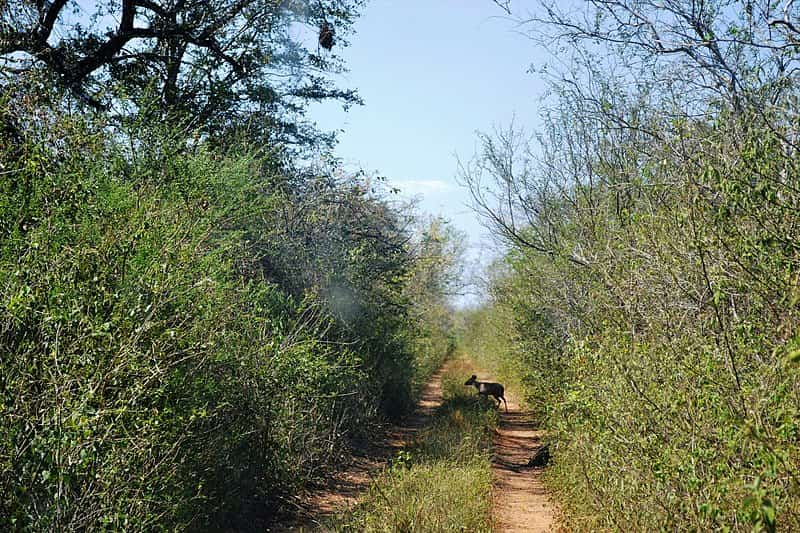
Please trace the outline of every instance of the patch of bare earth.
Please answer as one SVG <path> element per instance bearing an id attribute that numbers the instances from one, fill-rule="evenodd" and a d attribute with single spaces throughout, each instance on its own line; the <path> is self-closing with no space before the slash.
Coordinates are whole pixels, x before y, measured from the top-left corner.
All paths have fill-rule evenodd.
<path id="1" fill-rule="evenodd" d="M 384 431 L 383 435 L 372 443 L 364 443 L 355 448 L 352 461 L 346 468 L 334 474 L 324 486 L 316 487 L 301 496 L 296 512 L 296 516 L 292 520 L 273 525 L 268 531 L 278 533 L 308 531 L 325 531 L 325 521 L 337 514 L 345 511 L 354 506 L 373 480 L 373 476 L 385 467 L 387 463 L 397 452 L 413 442 L 419 431 L 426 426 L 435 409 L 442 404 L 442 376 L 449 367 L 446 363 L 441 369 L 434 373 L 422 392 L 421 398 L 414 412 L 397 425 L 391 427 Z"/>
<path id="2" fill-rule="evenodd" d="M 493 476 L 493 514 L 496 532 L 541 532 L 557 530 L 554 518 L 556 509 L 545 488 L 541 478 L 542 469 L 528 466 L 529 460 L 533 457 L 542 445 L 542 431 L 538 429 L 530 412 L 523 410 L 507 392 L 508 413 L 501 406 L 499 427 L 494 439 Z"/>

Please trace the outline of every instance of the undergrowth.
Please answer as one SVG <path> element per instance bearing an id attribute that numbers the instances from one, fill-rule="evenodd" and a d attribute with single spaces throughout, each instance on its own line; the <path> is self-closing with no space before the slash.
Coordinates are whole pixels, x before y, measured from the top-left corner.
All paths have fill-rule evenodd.
<path id="1" fill-rule="evenodd" d="M 387 469 L 377 476 L 365 496 L 355 509 L 337 519 L 332 529 L 344 532 L 357 531 L 386 532 L 423 531 L 491 531 L 491 474 L 489 458 L 491 453 L 492 433 L 498 422 L 497 411 L 492 401 L 475 397 L 474 390 L 462 384 L 473 371 L 467 363 L 459 359 L 450 364 L 442 380 L 443 402 L 436 410 L 430 423 L 411 446 L 398 453 Z"/>
<path id="2" fill-rule="evenodd" d="M 561 197 L 548 199 L 565 207 L 550 225 L 528 228 L 532 232 L 560 227 L 559 253 L 550 255 L 521 247 L 513 248 L 495 266 L 488 304 L 466 315 L 462 346 L 482 365 L 494 358 L 517 372 L 527 398 L 548 431 L 553 458 L 546 477 L 562 508 L 566 528 L 579 531 L 619 530 L 636 531 L 800 531 L 800 337 L 800 291 L 800 227 L 797 222 L 799 168 L 793 150 L 787 150 L 780 135 L 755 130 L 745 117 L 722 117 L 711 127 L 701 124 L 673 133 L 683 142 L 697 146 L 690 158 L 672 158 L 664 146 L 652 146 L 660 156 L 642 167 L 642 175 L 630 187 L 631 203 L 618 210 L 618 195 L 610 183 L 586 193 L 575 188 L 573 205 Z M 578 250 L 591 261 L 574 261 L 573 250 Z"/>

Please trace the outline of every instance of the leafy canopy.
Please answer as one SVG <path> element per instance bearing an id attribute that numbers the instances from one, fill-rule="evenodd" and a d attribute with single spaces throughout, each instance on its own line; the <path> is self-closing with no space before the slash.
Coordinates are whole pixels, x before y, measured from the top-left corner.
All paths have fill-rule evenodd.
<path id="1" fill-rule="evenodd" d="M 0 3 L 0 84 L 15 86 L 34 73 L 44 73 L 80 105 L 108 111 L 117 118 L 145 113 L 150 120 L 177 116 L 191 121 L 192 129 L 218 133 L 245 126 L 257 139 L 308 145 L 328 140 L 301 118 L 308 102 L 335 98 L 346 106 L 360 102 L 355 91 L 337 88 L 329 76 L 345 70 L 341 59 L 317 46 L 317 30 L 324 25 L 336 32 L 336 45 L 344 45 L 363 0 L 328 0 L 311 2 L 278 0 L 135 0 L 88 2 L 57 0 L 51 2 L 18 0 Z"/>

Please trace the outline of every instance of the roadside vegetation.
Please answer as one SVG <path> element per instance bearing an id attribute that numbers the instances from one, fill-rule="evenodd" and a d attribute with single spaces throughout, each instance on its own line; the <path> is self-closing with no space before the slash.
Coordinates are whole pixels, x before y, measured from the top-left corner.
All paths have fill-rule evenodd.
<path id="1" fill-rule="evenodd" d="M 514 2 L 497 2 L 533 40 L 553 51 L 556 64 L 533 66 L 550 85 L 539 131 L 530 134 L 517 124 L 479 136 L 480 153 L 460 169 L 476 210 L 505 249 L 487 273 L 487 302 L 461 316 L 458 347 L 450 299 L 459 280 L 463 238 L 444 219 L 420 217 L 378 177 L 345 171 L 332 152 L 336 136 L 317 130 L 306 115 L 310 103 L 331 99 L 346 107 L 361 103 L 357 91 L 337 85 L 346 69 L 338 51 L 347 44 L 363 0 L 280 2 L 269 0 L 0 2 L 0 531 L 126 530 L 261 531 L 293 506 L 296 495 L 346 461 L 351 440 L 373 436 L 376 425 L 408 414 L 429 375 L 458 349 L 519 391 L 547 428 L 552 462 L 546 475 L 563 511 L 564 527 L 579 530 L 800 531 L 800 70 L 800 4 L 764 0 L 540 2 L 534 13 L 514 14 Z M 463 384 L 471 369 L 456 361 L 444 379 L 445 401 L 416 442 L 380 474 L 360 505 L 336 525 L 342 530 L 489 530 L 491 430 L 497 425 L 496 410 Z"/>
<path id="2" fill-rule="evenodd" d="M 729 530 L 800 530 L 800 291 L 800 240 L 797 142 L 800 125 L 798 94 L 797 9 L 759 2 L 635 2 L 542 4 L 537 18 L 520 20 L 535 41 L 558 47 L 562 68 L 548 71 L 552 96 L 543 115 L 544 126 L 534 137 L 515 126 L 482 136 L 482 152 L 462 169 L 476 209 L 508 251 L 489 269 L 489 303 L 465 316 L 464 349 L 481 364 L 494 364 L 517 377 L 550 433 L 553 461 L 547 475 L 561 505 L 566 528 L 584 531 Z"/>
<path id="3" fill-rule="evenodd" d="M 69 118 L 54 117 L 53 130 L 3 147 L 5 178 L 0 185 L 0 294 L 3 304 L 0 343 L 3 347 L 0 440 L 0 519 L 7 528 L 37 530 L 105 526 L 135 529 L 235 525 L 246 530 L 253 519 L 267 520 L 301 486 L 337 464 L 347 452 L 348 438 L 360 436 L 382 418 L 399 416 L 414 404 L 414 389 L 451 349 L 443 294 L 437 297 L 431 286 L 450 259 L 437 256 L 437 221 L 413 234 L 410 215 L 365 189 L 358 179 L 270 170 L 272 155 L 245 149 L 221 153 L 207 146 L 178 147 L 169 139 L 125 153 L 112 137 Z"/>
<path id="4" fill-rule="evenodd" d="M 104 34 L 97 18 L 77 23 L 59 13 L 68 2 L 5 2 L 0 9 L 0 292 L 0 529 L 14 531 L 121 530 L 263 531 L 305 486 L 344 462 L 351 439 L 369 436 L 373 425 L 408 412 L 421 385 L 453 348 L 448 300 L 459 260 L 456 234 L 444 220 L 420 218 L 369 175 L 345 173 L 328 150 L 330 138 L 304 121 L 302 113 L 309 101 L 330 98 L 354 104 L 356 93 L 335 87 L 329 78 L 343 68 L 334 55 L 320 57 L 292 39 L 291 27 L 336 23 L 341 44 L 358 10 L 359 2 L 316 2 L 311 9 L 296 2 L 218 2 L 169 4 L 131 2 L 96 4 L 97 10 L 122 10 L 116 29 Z"/>
<path id="5" fill-rule="evenodd" d="M 464 387 L 464 382 L 473 371 L 471 366 L 460 357 L 450 362 L 442 379 L 443 403 L 435 411 L 430 421 L 418 434 L 413 442 L 394 457 L 389 467 L 378 475 L 359 504 L 344 516 L 339 517 L 331 527 L 338 531 L 357 531 L 386 532 L 411 531 L 491 531 L 491 466 L 490 461 L 493 431 L 497 427 L 498 417 L 494 402 L 484 397 L 476 397 L 473 387 Z"/>

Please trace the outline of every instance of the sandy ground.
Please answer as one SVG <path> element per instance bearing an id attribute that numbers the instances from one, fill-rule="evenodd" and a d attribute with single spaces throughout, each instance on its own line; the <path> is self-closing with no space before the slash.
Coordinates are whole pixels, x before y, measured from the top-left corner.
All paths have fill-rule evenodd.
<path id="1" fill-rule="evenodd" d="M 500 424 L 494 440 L 495 454 L 493 458 L 493 514 L 495 522 L 495 532 L 536 532 L 555 531 L 555 507 L 548 495 L 541 479 L 542 469 L 527 466 L 528 462 L 534 455 L 541 445 L 542 432 L 537 429 L 530 413 L 522 410 L 513 397 L 506 391 L 506 398 L 508 402 L 508 412 L 501 406 Z"/>

